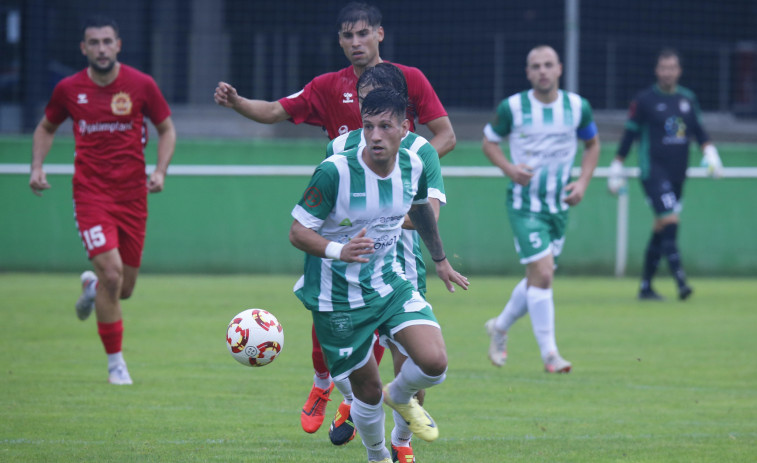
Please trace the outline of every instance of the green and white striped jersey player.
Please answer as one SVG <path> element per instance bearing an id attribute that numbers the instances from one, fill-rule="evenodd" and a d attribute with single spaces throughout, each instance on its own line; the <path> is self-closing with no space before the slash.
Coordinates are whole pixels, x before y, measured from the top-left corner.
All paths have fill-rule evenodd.
<path id="1" fill-rule="evenodd" d="M 506 344 L 508 328 L 525 314 L 529 313 L 546 372 L 568 373 L 573 365 L 559 355 L 555 339 L 553 282 L 556 259 L 560 255 L 565 238 L 569 207 L 577 205 L 583 198 L 599 158 L 599 139 L 589 103 L 579 95 L 559 89 L 559 79 L 563 70 L 558 55 L 552 47 L 543 45 L 532 48 L 527 57 L 526 75 L 533 88 L 508 97 L 499 104 L 492 120 L 484 129 L 483 151 L 492 163 L 501 169 L 510 180 L 506 201 L 508 215 L 520 261 L 526 268 L 526 276 L 515 288 L 509 300 L 499 315 L 485 323 L 490 338 L 489 357 L 495 366 L 504 366 L 507 357 Z M 580 177 L 571 181 L 570 177 L 579 139 L 584 142 Z M 505 137 L 509 138 L 510 162 L 499 145 Z"/>
<path id="2" fill-rule="evenodd" d="M 359 154 L 364 147 L 357 147 L 343 153 L 330 156 L 318 166 L 304 195 L 292 212 L 292 216 L 305 227 L 315 230 L 323 237 L 344 245 L 363 228 L 367 229 L 366 236 L 374 240 L 374 253 L 369 255 L 367 263 L 347 263 L 332 259 L 323 259 L 306 253 L 305 274 L 294 289 L 308 309 L 315 311 L 343 311 L 366 306 L 371 299 L 386 296 L 403 284 L 402 270 L 396 254 L 405 215 L 412 205 L 427 202 L 427 188 L 423 162 L 417 154 L 404 148 L 398 151 L 397 166 L 388 178 L 381 178 L 369 168 Z"/>
<path id="3" fill-rule="evenodd" d="M 565 187 L 569 182 L 577 148 L 577 139 L 588 140 L 593 138 L 597 133 L 590 105 L 587 100 L 572 92 L 558 90 L 557 97 L 553 102 L 546 104 L 538 100 L 531 89 L 510 96 L 498 105 L 494 119 L 484 129 L 485 138 L 491 142 L 499 143 L 509 135 L 510 156 L 513 164 L 522 166 L 533 175 L 526 185 L 513 180 L 508 187 L 507 205 L 509 210 L 541 214 L 556 214 L 563 216 L 570 206 L 564 201 L 567 194 Z M 516 246 L 521 256 L 521 264 L 537 260 L 550 251 L 556 258 L 560 253 L 564 239 L 566 214 L 556 225 L 560 228 L 551 238 L 534 235 L 535 230 L 529 230 L 525 236 L 516 236 Z"/>
<path id="4" fill-rule="evenodd" d="M 438 438 L 438 427 L 413 397 L 417 392 L 442 383 L 446 377 L 447 359 L 441 330 L 430 306 L 402 273 L 395 253 L 406 213 L 412 220 L 436 265 L 436 272 L 449 291 L 454 291 L 453 283 L 467 290 L 468 280 L 453 269 L 447 259 L 428 198 L 424 163 L 416 153 L 399 146 L 408 130 L 407 98 L 391 87 L 373 89 L 362 99 L 361 114 L 367 145 L 330 156 L 318 166 L 303 196 L 292 212 L 294 219 L 289 234 L 290 243 L 307 254 L 304 275 L 295 287 L 295 293 L 311 312 L 317 337 L 335 382 L 349 378 L 354 396 L 349 412 L 365 446 L 369 461 L 391 460 L 385 442 L 383 401 L 397 412 L 407 425 L 406 431 L 428 441 Z M 378 365 L 372 349 L 377 333 L 389 338 L 408 355 L 392 383 L 382 388 Z"/>
<path id="5" fill-rule="evenodd" d="M 425 138 L 413 132 L 409 132 L 402 140 L 400 147 L 416 152 L 423 161 L 427 182 L 428 198 L 438 200 L 440 206 L 446 204 L 446 197 L 439 158 L 437 151 Z M 422 257 L 421 240 L 417 232 L 409 229 L 402 229 L 401 238 L 397 245 L 397 257 L 406 277 L 425 298 L 426 286 L 426 267 Z M 341 135 L 328 143 L 327 150 L 327 156 L 340 153 L 356 147 L 363 148 L 366 144 L 362 128 Z"/>

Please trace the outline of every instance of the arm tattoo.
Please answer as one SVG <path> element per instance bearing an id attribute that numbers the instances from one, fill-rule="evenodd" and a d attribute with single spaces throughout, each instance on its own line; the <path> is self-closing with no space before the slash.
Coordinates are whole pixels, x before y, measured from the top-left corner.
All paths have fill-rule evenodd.
<path id="1" fill-rule="evenodd" d="M 418 232 L 431 255 L 432 259 L 438 259 L 444 257 L 444 251 L 441 238 L 438 229 L 433 210 L 429 203 L 426 203 L 413 206 L 408 213 L 412 221 L 415 228 Z"/>

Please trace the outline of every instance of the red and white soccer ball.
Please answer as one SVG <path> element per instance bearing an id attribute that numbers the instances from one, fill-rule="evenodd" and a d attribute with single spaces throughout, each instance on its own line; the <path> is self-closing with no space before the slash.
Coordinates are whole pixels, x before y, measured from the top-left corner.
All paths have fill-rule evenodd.
<path id="1" fill-rule="evenodd" d="M 274 315 L 263 309 L 252 308 L 242 311 L 233 318 L 228 326 L 226 337 L 227 346 L 232 356 L 243 365 L 257 367 L 268 365 L 278 356 L 283 348 L 284 342 L 283 327 Z"/>

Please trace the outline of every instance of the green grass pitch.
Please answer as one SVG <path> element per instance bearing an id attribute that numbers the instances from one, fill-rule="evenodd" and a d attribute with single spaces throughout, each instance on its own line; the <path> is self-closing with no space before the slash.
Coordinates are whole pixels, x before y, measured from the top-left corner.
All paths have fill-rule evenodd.
<path id="1" fill-rule="evenodd" d="M 327 423 L 313 436 L 301 431 L 298 413 L 313 381 L 310 359 L 310 316 L 290 292 L 296 276 L 205 276 L 141 275 L 134 296 L 123 304 L 125 319 L 124 351 L 135 385 L 118 387 L 106 384 L 106 362 L 93 320 L 77 321 L 73 307 L 78 291 L 76 274 L 0 274 L 0 462 L 365 462 L 365 453 L 359 439 L 337 449 L 328 442 Z M 528 317 L 511 329 L 508 365 L 495 369 L 486 358 L 488 342 L 482 324 L 500 310 L 517 279 L 474 276 L 469 292 L 446 293 L 438 280 L 430 283 L 429 298 L 444 329 L 450 361 L 447 382 L 428 391 L 426 406 L 440 427 L 440 437 L 434 444 L 414 440 L 417 462 L 749 462 L 757 457 L 757 340 L 755 336 L 757 287 L 752 279 L 692 279 L 695 295 L 687 302 L 675 301 L 672 281 L 663 279 L 656 285 L 669 299 L 661 304 L 635 301 L 636 280 L 574 277 L 558 274 L 555 285 L 557 335 L 562 354 L 574 363 L 574 372 L 560 376 L 544 374 Z M 245 368 L 232 360 L 223 340 L 228 322 L 240 310 L 255 306 L 270 309 L 285 326 L 285 348 L 274 364 L 261 368 Z M 390 380 L 390 361 L 381 365 L 383 380 Z M 332 419 L 339 397 L 327 408 L 327 420 Z M 387 437 L 391 428 L 391 413 L 387 414 Z"/>

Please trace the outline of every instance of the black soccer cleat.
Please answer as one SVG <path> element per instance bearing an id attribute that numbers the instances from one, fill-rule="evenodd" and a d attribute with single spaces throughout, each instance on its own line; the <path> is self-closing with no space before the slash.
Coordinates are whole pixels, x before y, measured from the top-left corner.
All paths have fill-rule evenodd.
<path id="1" fill-rule="evenodd" d="M 687 285 L 685 285 L 679 288 L 679 299 L 683 301 L 684 300 L 685 300 L 691 296 L 693 292 L 693 289 Z"/>
<path id="2" fill-rule="evenodd" d="M 643 289 L 639 291 L 638 296 L 638 300 L 660 301 L 664 301 L 664 297 L 663 297 L 650 288 L 646 288 L 648 289 Z"/>

